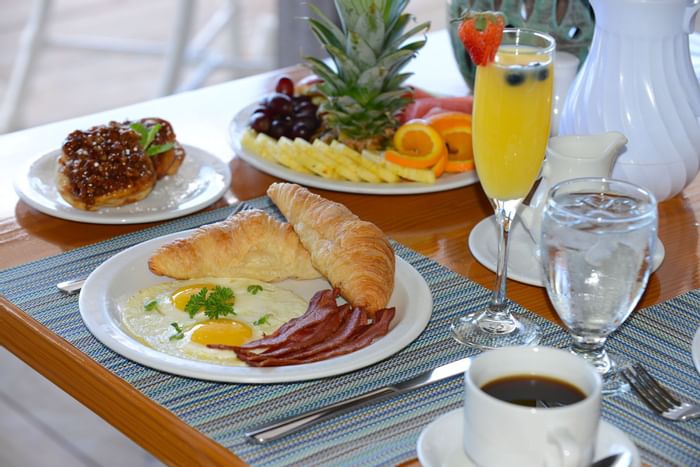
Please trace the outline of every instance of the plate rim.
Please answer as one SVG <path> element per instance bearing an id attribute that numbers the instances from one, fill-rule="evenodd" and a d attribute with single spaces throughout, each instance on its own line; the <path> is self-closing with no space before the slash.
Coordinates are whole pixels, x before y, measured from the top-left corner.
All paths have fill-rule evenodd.
<path id="1" fill-rule="evenodd" d="M 700 328 L 699 326 L 694 335 L 691 344 L 691 356 L 694 364 L 698 373 L 700 373 Z"/>
<path id="2" fill-rule="evenodd" d="M 493 272 L 495 261 L 491 261 L 487 247 L 482 247 L 483 238 L 477 239 L 477 235 L 481 235 L 481 231 L 487 229 L 489 224 L 495 223 L 495 215 L 490 215 L 478 222 L 471 230 L 468 237 L 468 247 L 473 257 L 485 268 Z M 508 275 L 508 279 L 534 286 L 544 288 L 545 284 L 542 272 L 538 278 L 530 276 L 524 275 L 520 272 L 513 272 L 509 264 Z M 665 247 L 659 237 L 657 236 L 656 250 L 653 258 L 654 262 L 651 273 L 656 272 L 663 263 L 665 256 Z M 518 235 L 528 236 L 518 219 L 512 229 L 518 229 L 518 232 L 512 234 L 513 239 Z M 512 244 L 509 258 L 513 258 Z M 485 238 L 492 238 L 487 235 L 482 235 Z"/>
<path id="3" fill-rule="evenodd" d="M 327 179 L 322 177 L 299 173 L 293 170 L 266 160 L 245 150 L 240 143 L 240 138 L 246 127 L 239 122 L 246 120 L 252 114 L 252 110 L 260 104 L 257 100 L 239 110 L 229 122 L 227 131 L 229 143 L 236 155 L 259 170 L 276 177 L 292 182 L 320 189 L 341 192 L 359 194 L 388 195 L 399 195 L 433 193 L 464 187 L 479 182 L 475 170 L 464 173 L 452 174 L 434 184 L 427 184 L 415 182 L 387 183 L 366 183 Z"/>
<path id="4" fill-rule="evenodd" d="M 110 315 L 107 302 L 111 300 L 107 293 L 110 278 L 116 280 L 126 267 L 131 267 L 132 275 L 135 264 L 134 259 L 148 257 L 157 246 L 189 234 L 196 229 L 192 229 L 155 238 L 128 248 L 106 260 L 89 275 L 79 297 L 79 312 L 84 323 L 93 336 L 104 345 L 125 358 L 150 368 L 185 377 L 228 383 L 246 383 L 267 384 L 305 381 L 343 374 L 372 365 L 393 355 L 412 343 L 425 329 L 432 315 L 433 301 L 429 286 L 421 274 L 407 261 L 397 256 L 396 279 L 406 281 L 411 287 L 406 290 L 420 290 L 415 294 L 410 294 L 410 310 L 417 310 L 419 314 L 410 316 L 410 321 L 403 319 L 393 326 L 392 330 L 404 323 L 392 340 L 383 340 L 391 335 L 391 331 L 383 338 L 369 346 L 352 353 L 319 362 L 281 367 L 261 368 L 219 365 L 171 356 L 146 346 L 127 334 Z M 155 276 L 146 269 L 145 274 L 166 282 L 173 279 Z"/>
<path id="5" fill-rule="evenodd" d="M 426 444 L 426 440 L 429 432 L 436 429 L 436 427 L 448 422 L 454 423 L 452 419 L 456 419 L 464 407 L 460 407 L 443 413 L 434 419 L 422 429 L 416 443 L 417 456 L 421 464 L 427 467 L 435 465 L 430 463 L 430 459 L 422 448 Z M 627 443 L 630 447 L 630 452 L 632 459 L 630 464 L 634 467 L 641 466 L 641 462 L 638 449 L 630 437 L 624 432 L 605 420 L 601 418 L 597 436 L 596 445 L 602 436 L 600 432 L 604 429 L 624 438 Z M 599 455 L 608 453 L 598 453 Z"/>
<path id="6" fill-rule="evenodd" d="M 221 185 L 218 189 L 191 206 L 181 210 L 176 207 L 171 209 L 154 213 L 125 213 L 119 218 L 101 216 L 102 211 L 85 211 L 69 206 L 64 209 L 58 209 L 48 206 L 42 202 L 56 203 L 57 201 L 49 198 L 31 187 L 30 179 L 32 167 L 38 164 L 46 163 L 48 159 L 56 157 L 62 149 L 54 149 L 43 154 L 24 164 L 13 181 L 13 185 L 15 192 L 20 199 L 34 209 L 50 216 L 66 220 L 93 224 L 114 225 L 139 224 L 173 219 L 196 212 L 214 203 L 230 188 L 231 180 L 231 173 L 227 163 L 210 152 L 193 145 L 181 143 L 189 157 L 198 162 L 200 167 L 205 164 L 210 165 L 216 174 L 222 177 Z"/>

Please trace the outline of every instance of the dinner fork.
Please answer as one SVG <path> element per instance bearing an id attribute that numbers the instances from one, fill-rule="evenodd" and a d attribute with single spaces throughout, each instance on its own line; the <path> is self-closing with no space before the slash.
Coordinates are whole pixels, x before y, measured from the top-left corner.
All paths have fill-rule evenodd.
<path id="1" fill-rule="evenodd" d="M 633 364 L 632 366 L 622 369 L 621 373 L 643 400 L 655 411 L 665 418 L 676 421 L 680 420 L 682 421 L 700 417 L 700 405 L 682 401 L 675 395 L 665 388 L 639 364 Z"/>

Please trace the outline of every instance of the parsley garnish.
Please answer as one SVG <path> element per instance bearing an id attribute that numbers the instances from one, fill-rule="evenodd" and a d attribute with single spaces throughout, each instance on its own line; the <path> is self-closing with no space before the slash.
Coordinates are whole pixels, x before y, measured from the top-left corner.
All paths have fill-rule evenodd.
<path id="1" fill-rule="evenodd" d="M 205 286 L 196 294 L 191 296 L 187 303 L 185 307 L 185 311 L 188 312 L 190 318 L 193 318 L 196 313 L 203 307 L 205 306 L 206 298 L 208 290 Z"/>
<path id="2" fill-rule="evenodd" d="M 176 332 L 177 333 L 169 337 L 169 340 L 173 341 L 174 340 L 179 340 L 184 338 L 184 334 L 183 330 L 180 325 L 176 322 L 173 322 L 169 324 L 175 329 Z"/>
<path id="3" fill-rule="evenodd" d="M 258 326 L 269 323 L 268 322 L 268 318 L 272 315 L 270 314 L 266 314 L 261 317 L 253 322 L 254 326 Z"/>
<path id="4" fill-rule="evenodd" d="M 255 295 L 259 292 L 263 290 L 262 286 L 258 285 L 251 285 L 247 287 L 248 294 L 249 293 Z"/>
<path id="5" fill-rule="evenodd" d="M 140 137 L 139 145 L 140 145 L 148 156 L 154 156 L 172 149 L 174 145 L 173 143 L 168 143 L 160 145 L 156 145 L 152 144 L 156 136 L 162 125 L 159 123 L 148 128 L 139 122 L 135 122 L 130 125 L 130 128 L 139 133 Z"/>
<path id="6" fill-rule="evenodd" d="M 145 303 L 144 306 L 145 311 L 159 311 L 157 299 L 153 299 Z"/>
<path id="7" fill-rule="evenodd" d="M 191 296 L 185 307 L 191 319 L 200 309 L 204 308 L 204 312 L 207 317 L 211 319 L 216 319 L 222 316 L 230 314 L 236 314 L 233 308 L 233 304 L 235 297 L 233 291 L 227 287 L 215 286 L 214 290 L 209 295 L 206 287 L 201 289 L 197 294 Z"/>

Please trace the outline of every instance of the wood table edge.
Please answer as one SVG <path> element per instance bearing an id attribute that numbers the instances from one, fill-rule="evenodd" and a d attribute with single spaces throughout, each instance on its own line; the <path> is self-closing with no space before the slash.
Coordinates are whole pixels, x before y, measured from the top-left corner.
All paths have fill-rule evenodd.
<path id="1" fill-rule="evenodd" d="M 230 451 L 180 420 L 171 412 L 152 401 L 128 383 L 110 372 L 62 338 L 54 334 L 0 294 L 0 344 L 117 429 L 158 458 L 170 465 L 209 465 L 246 466 L 244 462 Z M 174 442 L 179 448 L 168 450 L 163 447 Z M 34 343 L 27 349 L 28 341 Z M 61 352 L 55 352 L 54 348 L 59 348 Z M 110 402 L 106 405 L 105 398 Z"/>

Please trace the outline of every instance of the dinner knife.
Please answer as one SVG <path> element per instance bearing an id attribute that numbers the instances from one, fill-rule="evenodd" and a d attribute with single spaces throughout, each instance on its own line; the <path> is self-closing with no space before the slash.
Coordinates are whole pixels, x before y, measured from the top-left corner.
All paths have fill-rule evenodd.
<path id="1" fill-rule="evenodd" d="M 452 362 L 420 374 L 410 379 L 391 385 L 382 387 L 351 398 L 328 405 L 312 411 L 276 421 L 246 433 L 246 437 L 259 444 L 264 444 L 305 428 L 313 424 L 339 414 L 384 398 L 419 388 L 464 373 L 469 367 L 471 363 L 470 357 Z"/>

